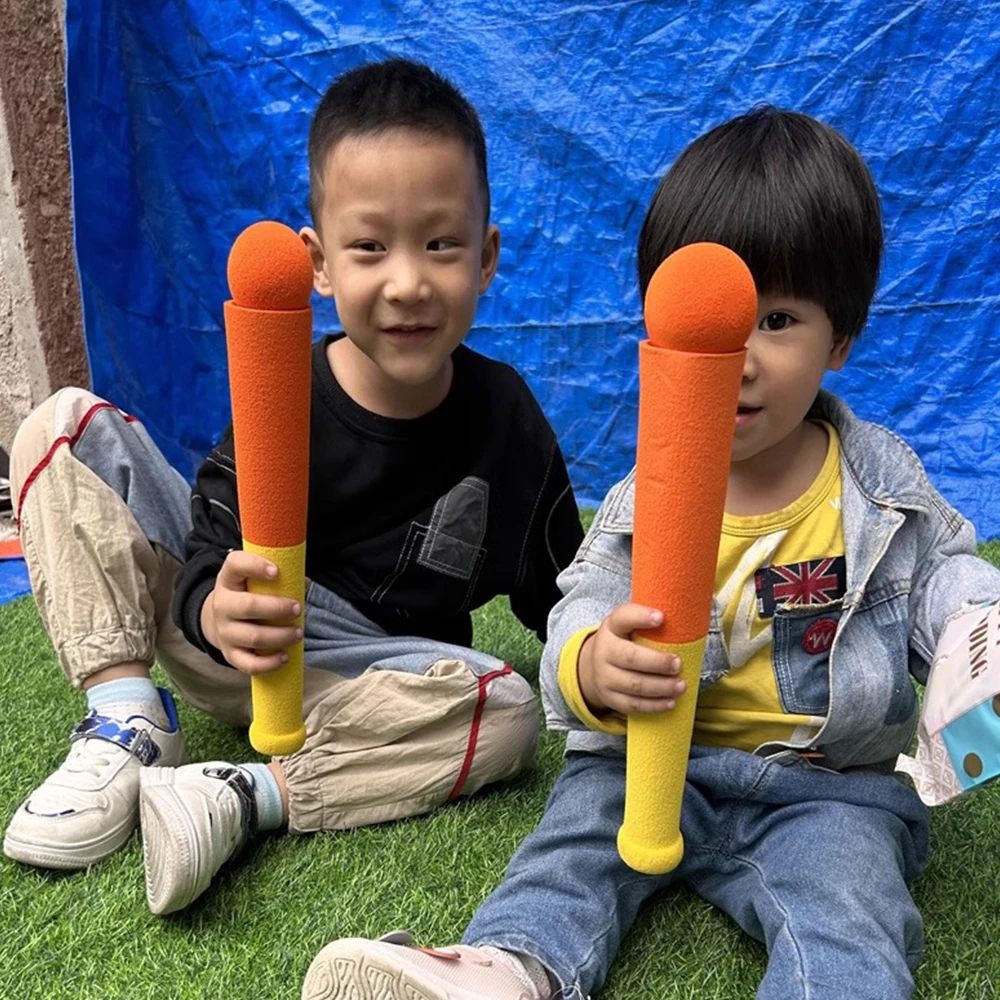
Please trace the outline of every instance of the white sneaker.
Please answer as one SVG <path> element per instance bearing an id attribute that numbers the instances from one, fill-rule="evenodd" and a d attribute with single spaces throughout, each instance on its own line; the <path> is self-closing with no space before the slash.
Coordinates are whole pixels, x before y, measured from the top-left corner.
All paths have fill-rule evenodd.
<path id="1" fill-rule="evenodd" d="M 306 975 L 301 995 L 303 1000 L 488 1000 L 541 1000 L 549 994 L 548 986 L 534 983 L 515 956 L 495 948 L 457 945 L 442 949 L 423 949 L 410 946 L 412 935 L 400 930 L 375 940 L 357 938 L 336 940 L 323 948 L 313 961 Z"/>
<path id="2" fill-rule="evenodd" d="M 147 901 L 153 914 L 166 914 L 186 907 L 205 891 L 220 868 L 239 851 L 256 831 L 257 819 L 252 779 L 232 763 L 216 761 L 175 768 L 161 768 L 144 772 L 141 777 L 140 805 Z"/>
<path id="3" fill-rule="evenodd" d="M 169 691 L 158 689 L 169 722 L 165 730 L 142 715 L 134 715 L 122 721 L 91 711 L 76 727 L 70 737 L 71 748 L 64 762 L 31 794 L 14 815 L 4 836 L 3 852 L 12 859 L 43 868 L 73 870 L 95 864 L 123 845 L 139 822 L 139 775 L 164 765 L 175 766 L 184 760 L 184 749 L 173 699 Z"/>

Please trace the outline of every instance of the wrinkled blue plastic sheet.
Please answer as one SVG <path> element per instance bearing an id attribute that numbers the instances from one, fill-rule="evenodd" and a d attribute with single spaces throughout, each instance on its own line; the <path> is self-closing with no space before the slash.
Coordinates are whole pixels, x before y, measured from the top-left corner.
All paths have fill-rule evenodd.
<path id="1" fill-rule="evenodd" d="M 222 314 L 227 251 L 241 228 L 265 216 L 298 227 L 307 222 L 306 138 L 311 112 L 334 75 L 364 62 L 398 55 L 427 62 L 456 82 L 479 109 L 487 133 L 495 217 L 503 236 L 500 273 L 480 308 L 471 346 L 515 364 L 530 382 L 560 437 L 580 500 L 594 503 L 633 463 L 637 395 L 636 344 L 642 334 L 634 265 L 637 231 L 658 179 L 684 145 L 711 126 L 763 100 L 816 115 L 841 130 L 866 156 L 883 196 L 888 245 L 880 291 L 870 322 L 844 374 L 828 380 L 864 417 L 888 424 L 913 444 L 943 495 L 973 519 L 982 537 L 1000 536 L 1000 3 L 787 2 L 617 3 L 350 2 L 291 2 L 68 0 L 68 80 L 76 236 L 88 345 L 95 390 L 141 418 L 171 461 L 189 477 L 229 417 Z M 333 305 L 316 299 L 316 335 L 337 327 Z"/>
<path id="2" fill-rule="evenodd" d="M 21 559 L 0 560 L 0 606 L 32 592 L 25 560 Z"/>

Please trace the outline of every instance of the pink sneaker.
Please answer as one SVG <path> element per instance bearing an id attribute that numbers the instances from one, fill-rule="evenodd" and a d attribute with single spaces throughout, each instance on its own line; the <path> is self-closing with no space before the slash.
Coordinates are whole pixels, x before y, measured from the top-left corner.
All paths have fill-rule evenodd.
<path id="1" fill-rule="evenodd" d="M 412 936 L 407 931 L 397 931 L 374 940 L 356 938 L 336 940 L 325 946 L 314 959 L 306 975 L 301 1000 L 546 1000 L 549 995 L 548 983 L 535 983 L 515 956 L 496 948 L 456 945 L 441 949 L 424 949 L 411 946 Z"/>

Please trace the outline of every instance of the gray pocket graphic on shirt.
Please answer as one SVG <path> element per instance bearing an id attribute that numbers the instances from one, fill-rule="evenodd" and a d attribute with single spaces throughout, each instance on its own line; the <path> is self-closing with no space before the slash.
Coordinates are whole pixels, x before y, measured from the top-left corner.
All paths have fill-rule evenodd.
<path id="1" fill-rule="evenodd" d="M 462 580 L 470 580 L 479 560 L 486 531 L 489 494 L 489 484 L 481 478 L 471 476 L 464 479 L 436 502 L 428 528 L 416 560 L 419 565 Z"/>

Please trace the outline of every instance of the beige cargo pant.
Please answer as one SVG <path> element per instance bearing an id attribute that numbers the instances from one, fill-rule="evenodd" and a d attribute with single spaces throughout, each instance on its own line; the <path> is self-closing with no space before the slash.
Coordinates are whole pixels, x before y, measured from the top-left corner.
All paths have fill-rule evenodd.
<path id="1" fill-rule="evenodd" d="M 245 727 L 250 721 L 249 678 L 216 662 L 186 641 L 170 615 L 173 588 L 190 522 L 190 489 L 178 473 L 170 467 L 140 423 L 84 389 L 63 389 L 34 410 L 17 432 L 11 454 L 12 494 L 34 595 L 44 624 L 68 680 L 78 688 L 90 674 L 125 661 L 159 662 L 184 701 L 229 724 Z M 346 829 L 416 815 L 520 772 L 533 758 L 538 732 L 537 703 L 528 683 L 499 660 L 484 653 L 415 637 L 390 636 L 333 593 L 312 583 L 306 595 L 304 712 L 308 737 L 302 750 L 279 759 L 288 785 L 290 832 Z"/>

